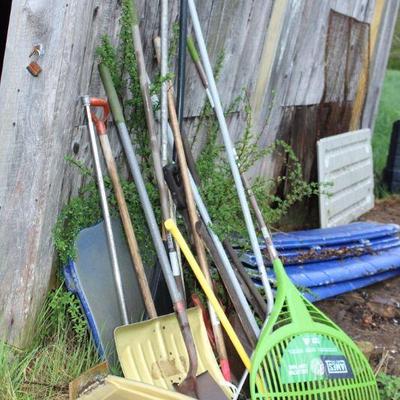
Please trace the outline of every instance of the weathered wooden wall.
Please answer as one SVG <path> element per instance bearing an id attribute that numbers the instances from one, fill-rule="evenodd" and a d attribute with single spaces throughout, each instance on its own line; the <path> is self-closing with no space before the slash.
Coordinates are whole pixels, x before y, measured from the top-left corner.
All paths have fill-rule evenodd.
<path id="1" fill-rule="evenodd" d="M 83 93 L 99 93 L 99 82 L 94 64 L 95 50 L 101 34 L 108 33 L 115 38 L 120 10 L 114 1 L 103 1 L 13 0 L 0 92 L 1 101 L 0 118 L 1 123 L 0 172 L 0 316 L 2 337 L 15 344 L 21 344 L 48 288 L 54 253 L 52 239 L 52 229 L 61 205 L 79 184 L 79 179 L 66 164 L 64 157 L 74 149 L 84 158 L 88 151 L 87 140 L 82 137 L 83 132 L 79 127 L 83 122 L 78 96 Z M 36 43 L 44 44 L 45 56 L 38 61 L 44 70 L 38 78 L 32 77 L 25 68 L 29 62 L 28 56 Z"/>
<path id="2" fill-rule="evenodd" d="M 0 111 L 0 336 L 17 345 L 23 343 L 32 320 L 45 295 L 51 276 L 51 267 L 54 254 L 51 231 L 61 206 L 76 193 L 82 179 L 64 160 L 65 154 L 70 154 L 90 165 L 90 155 L 81 107 L 78 100 L 80 94 L 102 95 L 95 60 L 95 50 L 102 34 L 108 33 L 116 42 L 121 11 L 119 2 L 110 0 L 13 0 L 0 93 L 2 104 Z M 284 138 L 292 144 L 304 165 L 306 178 L 312 178 L 315 171 L 315 142 L 317 138 L 345 131 L 351 125 L 372 126 L 399 0 L 204 0 L 197 2 L 211 58 L 214 62 L 223 49 L 225 56 L 218 84 L 224 105 L 229 105 L 245 88 L 253 107 L 255 131 L 262 131 L 261 147 L 277 138 Z M 158 32 L 159 2 L 142 0 L 138 3 L 147 65 L 152 74 L 155 68 L 151 38 Z M 193 66 L 189 62 L 187 74 L 185 121 L 186 131 L 192 136 L 205 98 Z M 44 73 L 34 79 L 25 69 L 32 46 L 37 43 L 43 43 L 46 54 L 40 61 Z M 265 175 L 284 172 L 284 159 L 267 159 L 256 166 L 252 172 Z M 243 114 L 238 107 L 228 118 L 233 139 L 239 138 L 245 122 Z M 171 1 L 170 23 L 176 21 L 178 0 Z M 119 151 L 115 134 L 113 139 L 115 151 Z M 200 134 L 199 147 L 204 137 Z"/>

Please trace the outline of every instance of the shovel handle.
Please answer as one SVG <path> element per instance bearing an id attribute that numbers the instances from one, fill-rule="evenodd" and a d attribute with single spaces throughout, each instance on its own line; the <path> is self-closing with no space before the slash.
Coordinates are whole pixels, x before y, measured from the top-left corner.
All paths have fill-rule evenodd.
<path id="1" fill-rule="evenodd" d="M 185 240 L 172 219 L 169 219 L 164 222 L 166 228 L 172 235 L 182 251 L 197 279 L 199 283 L 213 307 L 224 328 L 242 361 L 246 368 L 250 371 L 251 365 L 251 361 L 223 310 L 216 297 L 209 285 L 201 269 L 188 246 Z"/>
<path id="2" fill-rule="evenodd" d="M 189 264 L 199 283 L 213 307 L 219 319 L 237 352 L 247 370 L 250 372 L 251 368 L 251 361 L 233 328 L 211 288 L 207 281 L 190 249 L 178 228 L 172 219 L 167 219 L 164 224 L 166 228 L 172 235 L 179 246 Z M 257 375 L 256 380 L 258 386 L 266 393 L 266 389 L 263 381 L 261 377 Z M 267 400 L 271 397 L 267 396 Z"/>
<path id="3" fill-rule="evenodd" d="M 110 71 L 105 64 L 99 64 L 99 72 L 106 92 L 108 97 L 108 103 L 111 109 L 113 116 L 114 121 L 117 125 L 125 122 L 123 114 L 122 108 L 119 101 L 118 96 L 113 83 Z"/>

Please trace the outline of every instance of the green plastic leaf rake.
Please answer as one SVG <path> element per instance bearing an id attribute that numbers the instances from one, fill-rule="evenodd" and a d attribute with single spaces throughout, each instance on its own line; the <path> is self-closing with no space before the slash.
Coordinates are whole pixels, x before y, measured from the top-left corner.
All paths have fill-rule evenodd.
<path id="1" fill-rule="evenodd" d="M 251 399 L 308 400 L 372 400 L 379 399 L 377 384 L 372 370 L 367 360 L 359 349 L 349 337 L 335 324 L 300 294 L 288 277 L 280 260 L 276 258 L 273 262 L 278 288 L 275 303 L 268 322 L 261 335 L 253 356 L 250 377 Z"/>

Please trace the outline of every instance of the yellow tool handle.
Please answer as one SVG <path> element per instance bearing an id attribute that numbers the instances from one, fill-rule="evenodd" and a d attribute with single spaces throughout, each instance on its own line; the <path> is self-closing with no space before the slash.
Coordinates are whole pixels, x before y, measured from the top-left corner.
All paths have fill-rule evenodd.
<path id="1" fill-rule="evenodd" d="M 182 235 L 172 219 L 167 219 L 164 224 L 166 228 L 172 235 L 184 254 L 199 283 L 213 307 L 224 328 L 236 350 L 247 370 L 250 371 L 251 365 L 251 361 L 223 310 L 208 283 L 197 262 Z"/>

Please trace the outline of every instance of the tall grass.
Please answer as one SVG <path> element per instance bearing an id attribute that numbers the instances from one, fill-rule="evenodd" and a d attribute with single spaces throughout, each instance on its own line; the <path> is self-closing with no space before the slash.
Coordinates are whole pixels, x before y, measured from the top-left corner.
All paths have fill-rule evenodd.
<path id="1" fill-rule="evenodd" d="M 376 190 L 376 194 L 380 197 L 385 194 L 385 189 L 382 181 L 383 171 L 386 164 L 389 147 L 390 143 L 390 139 L 393 122 L 400 119 L 400 71 L 396 70 L 387 70 L 383 86 L 381 98 L 372 141 L 375 177 Z"/>
<path id="2" fill-rule="evenodd" d="M 68 385 L 70 381 L 97 363 L 99 359 L 88 333 L 78 336 L 75 332 L 66 312 L 66 308 L 60 308 L 56 311 L 50 306 L 50 297 L 40 314 L 33 330 L 31 344 L 24 350 L 17 349 L 0 342 L 0 400 L 33 400 L 68 399 Z M 57 295 L 62 295 L 63 288 L 59 287 Z"/>

